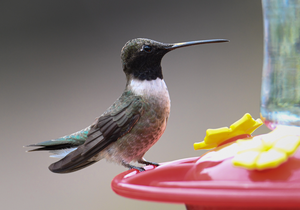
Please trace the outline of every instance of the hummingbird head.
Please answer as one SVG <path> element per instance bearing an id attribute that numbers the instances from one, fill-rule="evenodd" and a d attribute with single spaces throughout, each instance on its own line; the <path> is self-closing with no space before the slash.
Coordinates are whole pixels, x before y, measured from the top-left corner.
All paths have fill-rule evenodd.
<path id="1" fill-rule="evenodd" d="M 161 64 L 161 61 L 164 55 L 170 51 L 178 48 L 195 45 L 208 43 L 225 42 L 229 41 L 224 39 L 204 40 L 198 41 L 184 42 L 172 44 L 167 44 L 144 38 L 137 38 L 131 40 L 126 43 L 122 49 L 121 53 L 121 57 L 123 69 L 127 77 L 131 77 L 136 78 L 142 80 L 154 80 L 158 78 L 163 79 Z"/>
<path id="2" fill-rule="evenodd" d="M 123 69 L 126 75 L 131 75 L 135 78 L 142 80 L 154 80 L 157 78 L 163 78 L 161 67 L 161 60 L 164 55 L 169 51 L 166 48 L 170 45 L 143 38 L 137 38 L 127 42 L 122 49 L 121 54 Z"/>

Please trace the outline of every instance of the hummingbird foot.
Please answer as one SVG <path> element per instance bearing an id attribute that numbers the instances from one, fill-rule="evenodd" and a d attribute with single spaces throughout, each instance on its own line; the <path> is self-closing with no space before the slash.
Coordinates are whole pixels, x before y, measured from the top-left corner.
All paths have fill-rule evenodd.
<path id="1" fill-rule="evenodd" d="M 128 168 L 130 169 L 128 170 L 133 169 L 135 169 L 139 171 L 140 172 L 142 172 L 146 170 L 142 167 L 139 167 L 128 164 L 129 163 L 122 162 L 122 165 Z"/>
<path id="2" fill-rule="evenodd" d="M 159 164 L 157 163 L 148 161 L 143 158 L 143 159 L 138 160 L 138 163 L 148 165 L 159 166 Z"/>

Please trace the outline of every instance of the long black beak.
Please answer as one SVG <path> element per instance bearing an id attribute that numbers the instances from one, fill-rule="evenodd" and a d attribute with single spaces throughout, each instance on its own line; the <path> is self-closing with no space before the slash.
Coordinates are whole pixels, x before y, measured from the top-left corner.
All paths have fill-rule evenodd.
<path id="1" fill-rule="evenodd" d="M 212 43 L 229 42 L 229 40 L 223 39 L 214 39 L 210 40 L 203 40 L 193 41 L 177 43 L 168 45 L 168 47 L 166 47 L 166 49 L 171 50 L 183 47 L 191 46 L 196 45 Z"/>

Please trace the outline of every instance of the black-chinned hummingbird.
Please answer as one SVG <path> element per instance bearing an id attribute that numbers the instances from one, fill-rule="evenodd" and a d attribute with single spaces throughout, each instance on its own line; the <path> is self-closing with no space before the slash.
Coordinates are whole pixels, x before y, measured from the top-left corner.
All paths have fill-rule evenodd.
<path id="1" fill-rule="evenodd" d="M 47 150 L 53 153 L 52 157 L 62 157 L 62 159 L 50 165 L 49 168 L 52 172 L 59 173 L 67 173 L 76 171 L 86 167 L 104 158 L 108 160 L 121 164 L 128 168 L 143 171 L 144 168 L 132 165 L 132 161 L 147 165 L 157 165 L 159 164 L 147 161 L 143 158 L 145 153 L 156 143 L 165 131 L 170 111 L 170 98 L 168 90 L 162 74 L 161 60 L 165 54 L 175 49 L 188 46 L 212 43 L 227 42 L 228 40 L 222 39 L 218 39 L 194 41 L 171 44 L 167 44 L 144 38 L 139 38 L 128 41 L 122 49 L 121 56 L 123 71 L 125 72 L 127 81 L 125 89 L 121 96 L 91 125 L 84 129 L 75 133 L 56 139 L 30 145 L 39 147 L 29 151 L 36 151 Z"/>

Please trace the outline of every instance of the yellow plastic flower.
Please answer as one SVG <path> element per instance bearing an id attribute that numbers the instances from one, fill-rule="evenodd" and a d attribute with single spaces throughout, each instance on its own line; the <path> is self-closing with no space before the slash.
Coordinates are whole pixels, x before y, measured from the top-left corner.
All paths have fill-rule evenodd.
<path id="1" fill-rule="evenodd" d="M 206 136 L 202 142 L 194 143 L 194 148 L 195 150 L 202 149 L 211 149 L 216 147 L 221 144 L 227 140 L 232 138 L 236 136 L 239 136 L 245 134 L 249 134 L 249 136 L 251 136 L 250 134 L 260 126 L 263 124 L 261 120 L 260 119 L 254 120 L 251 116 L 250 114 L 246 113 L 242 118 L 231 125 L 230 128 L 226 127 L 224 127 L 217 129 L 207 129 L 206 134 Z"/>
<path id="2" fill-rule="evenodd" d="M 296 151 L 300 144 L 300 136 L 294 135 L 279 135 L 276 131 L 268 134 L 255 137 L 250 140 L 239 140 L 236 142 L 238 146 L 237 148 L 238 152 L 235 155 L 232 161 L 235 166 L 239 166 L 248 169 L 264 170 L 265 169 L 274 168 L 287 161 L 288 157 L 292 155 Z"/>

